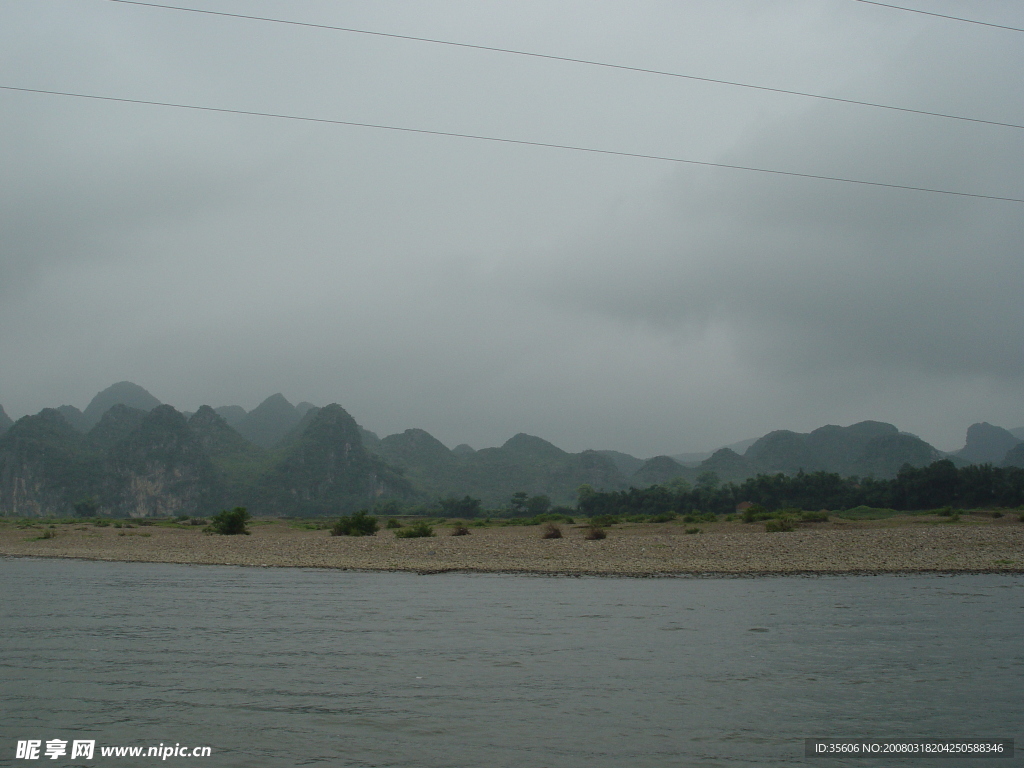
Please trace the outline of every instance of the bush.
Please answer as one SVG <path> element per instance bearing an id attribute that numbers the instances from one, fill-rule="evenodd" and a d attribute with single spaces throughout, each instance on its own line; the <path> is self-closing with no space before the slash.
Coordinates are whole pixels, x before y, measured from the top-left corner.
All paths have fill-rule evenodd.
<path id="1" fill-rule="evenodd" d="M 764 519 L 760 516 L 767 515 L 767 510 L 762 506 L 758 504 L 753 504 L 743 512 L 743 523 L 752 523 L 760 519 Z"/>
<path id="2" fill-rule="evenodd" d="M 224 510 L 214 516 L 208 526 L 204 528 L 204 532 L 225 535 L 249 535 L 249 531 L 246 527 L 246 523 L 251 518 L 245 507 L 237 507 L 230 511 Z"/>
<path id="3" fill-rule="evenodd" d="M 453 536 L 461 536 L 470 534 L 470 530 L 464 525 L 457 525 L 452 529 L 451 534 Z"/>
<path id="4" fill-rule="evenodd" d="M 357 512 L 350 516 L 343 516 L 333 525 L 330 532 L 332 536 L 373 536 L 379 528 L 376 517 L 370 516 L 365 509 Z"/>
<path id="5" fill-rule="evenodd" d="M 433 528 L 425 521 L 421 521 L 410 526 L 396 531 L 395 536 L 401 538 L 407 538 L 430 537 L 434 536 Z"/>
<path id="6" fill-rule="evenodd" d="M 397 529 L 402 527 L 402 523 L 393 518 L 388 520 L 387 524 L 385 526 L 386 529 Z"/>
<path id="7" fill-rule="evenodd" d="M 1004 513 L 997 511 L 991 513 L 992 518 L 997 519 L 1004 517 Z"/>
<path id="8" fill-rule="evenodd" d="M 697 527 L 693 527 L 689 528 L 686 528 L 685 531 L 686 534 L 697 534 L 701 533 L 701 529 Z"/>
<path id="9" fill-rule="evenodd" d="M 110 520 L 101 519 L 97 519 L 92 523 L 96 527 L 107 527 L 111 525 Z"/>
<path id="10" fill-rule="evenodd" d="M 189 521 L 189 525 L 194 526 L 206 525 L 209 523 L 205 519 L 199 518 L 191 518 Z"/>
<path id="11" fill-rule="evenodd" d="M 592 524 L 588 528 L 584 536 L 585 540 L 602 540 L 606 538 L 606 532 L 601 528 Z"/>
<path id="12" fill-rule="evenodd" d="M 675 512 L 666 512 L 654 515 L 653 515 L 648 518 L 648 522 L 653 523 L 665 523 L 674 520 L 677 516 Z"/>
<path id="13" fill-rule="evenodd" d="M 590 522 L 591 526 L 595 526 L 599 527 L 610 526 L 620 523 L 620 517 L 613 515 L 600 515 L 595 517 L 591 518 Z"/>
<path id="14" fill-rule="evenodd" d="M 541 532 L 541 537 L 544 539 L 555 539 L 562 538 L 562 531 L 560 527 L 551 522 L 548 522 L 543 525 Z"/>
<path id="15" fill-rule="evenodd" d="M 765 532 L 786 532 L 795 530 L 795 524 L 792 520 L 786 519 L 778 519 L 774 520 L 765 520 Z"/>

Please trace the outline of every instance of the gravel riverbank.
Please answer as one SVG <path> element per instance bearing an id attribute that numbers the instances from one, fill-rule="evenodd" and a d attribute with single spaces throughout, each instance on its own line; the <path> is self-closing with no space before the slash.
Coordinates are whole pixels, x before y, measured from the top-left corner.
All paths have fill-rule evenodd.
<path id="1" fill-rule="evenodd" d="M 400 571 L 427 573 L 454 571 L 645 576 L 696 574 L 736 575 L 949 572 L 1024 572 L 1024 525 L 1014 517 L 995 520 L 988 518 L 952 523 L 915 519 L 811 524 L 790 532 L 765 533 L 763 524 L 719 523 L 699 525 L 700 534 L 687 534 L 684 524 L 625 524 L 609 528 L 606 540 L 585 541 L 583 527 L 562 524 L 563 539 L 542 539 L 538 526 L 503 526 L 472 528 L 469 536 L 451 536 L 451 527 L 438 525 L 432 538 L 399 539 L 388 529 L 369 537 L 330 536 L 327 530 L 306 530 L 284 521 L 256 521 L 249 536 L 204 535 L 198 527 L 153 525 L 122 529 L 81 524 L 59 524 L 52 528 L 42 520 L 33 527 L 20 527 L 10 522 L 0 525 L 0 555 L 94 559 L 98 560 Z M 40 538 L 48 530 L 53 538 Z"/>

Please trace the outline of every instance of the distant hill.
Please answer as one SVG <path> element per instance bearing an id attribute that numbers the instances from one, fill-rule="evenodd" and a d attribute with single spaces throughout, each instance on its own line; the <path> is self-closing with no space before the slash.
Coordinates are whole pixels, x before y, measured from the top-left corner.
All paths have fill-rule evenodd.
<path id="1" fill-rule="evenodd" d="M 639 487 L 645 487 L 657 484 L 663 484 L 677 478 L 685 477 L 688 473 L 682 465 L 669 456 L 657 456 L 648 460 L 629 477 L 630 484 Z"/>
<path id="2" fill-rule="evenodd" d="M 627 487 L 626 479 L 612 459 L 598 451 L 587 451 L 577 454 L 568 453 L 541 438 L 521 433 L 511 437 L 502 447 L 477 450 L 450 450 L 424 430 L 415 429 L 382 438 L 380 455 L 402 472 L 426 501 L 433 501 L 440 497 L 468 495 L 482 499 L 486 508 L 497 509 L 506 508 L 512 495 L 521 491 L 533 495 L 547 495 L 555 505 L 575 505 L 577 488 L 585 483 L 599 489 L 619 489 Z"/>
<path id="3" fill-rule="evenodd" d="M 266 449 L 271 449 L 299 424 L 308 409 L 301 411 L 294 406 L 281 394 L 277 393 L 269 397 L 242 418 L 235 426 L 238 432 L 248 440 Z"/>
<path id="4" fill-rule="evenodd" d="M 1014 428 L 1009 430 L 1013 435 L 1019 439 L 1024 440 L 1024 427 Z"/>
<path id="5" fill-rule="evenodd" d="M 240 504 L 259 475 L 270 466 L 271 456 L 268 451 L 247 440 L 231 427 L 229 423 L 209 406 L 204 405 L 188 419 L 188 428 L 196 438 L 200 447 L 210 459 L 216 472 L 216 481 L 224 496 L 225 506 L 232 507 Z"/>
<path id="6" fill-rule="evenodd" d="M 1000 466 L 1007 452 L 1023 441 L 1008 430 L 985 422 L 972 424 L 967 431 L 965 447 L 954 454 L 970 463 L 978 464 L 989 463 Z"/>
<path id="7" fill-rule="evenodd" d="M 69 423 L 73 428 L 82 433 L 88 432 L 89 427 L 82 411 L 75 407 L 70 405 L 62 405 L 56 409 Z"/>
<path id="8" fill-rule="evenodd" d="M 971 425 L 964 450 L 944 455 L 923 440 L 884 422 L 864 421 L 848 426 L 826 425 L 806 434 L 782 429 L 705 454 L 662 455 L 645 460 L 614 450 L 570 453 L 537 436 L 519 433 L 499 447 L 476 450 L 464 443 L 451 450 L 423 429 L 411 429 L 382 438 L 361 426 L 337 403 L 321 409 L 305 401 L 294 406 L 278 392 L 249 412 L 239 406 L 202 407 L 194 414 L 182 414 L 131 382 L 120 382 L 97 394 L 83 413 L 66 405 L 12 422 L 0 407 L 0 515 L 70 515 L 95 503 L 103 514 L 143 516 L 181 514 L 205 516 L 228 506 L 248 506 L 255 515 L 336 515 L 390 499 L 425 507 L 447 496 L 481 498 L 485 509 L 507 509 L 512 494 L 547 495 L 555 505 L 574 505 L 581 484 L 602 492 L 646 487 L 681 479 L 705 489 L 714 484 L 697 481 L 702 474 L 713 473 L 721 483 L 739 482 L 759 474 L 833 472 L 845 477 L 893 478 L 905 464 L 920 468 L 947 456 L 952 464 L 987 463 L 1024 467 L 1024 441 L 1012 431 L 985 423 Z M 679 458 L 704 458 L 684 464 Z"/>
<path id="9" fill-rule="evenodd" d="M 213 464 L 197 437 L 188 427 L 185 417 L 171 406 L 161 405 L 147 413 L 139 425 L 109 450 L 103 500 L 115 515 L 127 515 L 131 517 L 193 515 L 213 509 L 222 498 Z"/>
<path id="10" fill-rule="evenodd" d="M 77 432 L 56 409 L 44 409 L 39 414 L 18 419 L 0 438 L 0 513 L 13 516 L 70 515 L 75 503 L 92 495 L 103 478 L 100 457 L 86 449 L 84 436 Z"/>
<path id="11" fill-rule="evenodd" d="M 88 430 L 97 424 L 102 416 L 114 405 L 119 404 L 148 411 L 158 406 L 162 403 L 143 388 L 131 382 L 123 381 L 112 385 L 95 395 L 83 413 L 83 425 Z"/>
<path id="12" fill-rule="evenodd" d="M 872 439 L 865 447 L 861 455 L 851 468 L 851 475 L 881 479 L 890 479 L 896 476 L 902 466 L 908 464 L 914 467 L 924 467 L 944 458 L 942 453 L 918 437 L 904 433 L 898 433 L 894 435 L 883 435 Z"/>
<path id="13" fill-rule="evenodd" d="M 716 451 L 709 451 L 705 452 L 690 452 L 670 455 L 676 461 L 685 466 L 694 466 L 705 460 L 709 459 Z M 760 438 L 748 438 L 722 447 L 727 448 L 740 456 L 753 444 Z"/>
<path id="14" fill-rule="evenodd" d="M 363 445 L 359 426 L 340 405 L 332 404 L 315 411 L 315 416 L 301 435 L 284 449 L 284 454 L 259 479 L 247 505 L 255 514 L 290 516 L 339 514 L 370 506 L 379 498 L 407 498 L 414 495 L 410 483 L 379 457 L 366 451 Z"/>
<path id="15" fill-rule="evenodd" d="M 140 426 L 150 412 L 120 404 L 114 404 L 102 417 L 99 422 L 87 433 L 87 443 L 92 447 L 101 452 L 107 452 L 121 441 L 125 439 Z"/>
<path id="16" fill-rule="evenodd" d="M 236 405 L 222 406 L 213 409 L 217 415 L 221 416 L 232 428 L 236 429 L 247 414 L 246 410 L 240 406 Z"/>
<path id="17" fill-rule="evenodd" d="M 722 448 L 717 451 L 709 458 L 701 463 L 693 473 L 713 472 L 723 481 L 739 481 L 755 475 L 759 472 L 750 460 L 729 448 Z"/>
<path id="18" fill-rule="evenodd" d="M 1007 451 L 1001 464 L 1003 466 L 1012 466 L 1024 468 L 1024 442 L 1020 442 L 1014 447 Z"/>
<path id="19" fill-rule="evenodd" d="M 642 467 L 646 464 L 645 460 L 633 456 L 629 454 L 613 450 L 598 450 L 596 452 L 611 459 L 622 474 L 627 477 L 631 476 Z"/>

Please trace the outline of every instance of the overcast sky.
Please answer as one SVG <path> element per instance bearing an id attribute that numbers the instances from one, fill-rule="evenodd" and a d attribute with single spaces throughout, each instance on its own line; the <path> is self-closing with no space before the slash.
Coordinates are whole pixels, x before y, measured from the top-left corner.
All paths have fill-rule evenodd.
<path id="1" fill-rule="evenodd" d="M 13 418 L 67 402 L 82 409 L 99 389 L 127 378 L 181 409 L 236 404 L 249 409 L 278 390 L 293 402 L 340 403 L 365 427 L 383 435 L 419 426 L 449 445 L 497 446 L 518 431 L 539 435 L 566 449 L 613 448 L 642 456 L 712 448 L 774 429 L 806 430 L 868 419 L 889 421 L 943 449 L 959 448 L 971 422 L 1024 426 L 1024 205 L 637 159 L 359 128 L 0 91 L 0 402 Z M 423 128 L 1024 198 L 1024 131 L 847 105 L 727 86 L 401 40 L 132 6 L 103 0 L 7 0 L 0 5 L 0 85 Z M 1024 34 L 841 0 L 552 1 L 181 0 L 179 5 L 539 52 L 1024 124 Z M 912 7 L 1024 28 L 1024 8 L 1008 0 L 905 0 Z"/>

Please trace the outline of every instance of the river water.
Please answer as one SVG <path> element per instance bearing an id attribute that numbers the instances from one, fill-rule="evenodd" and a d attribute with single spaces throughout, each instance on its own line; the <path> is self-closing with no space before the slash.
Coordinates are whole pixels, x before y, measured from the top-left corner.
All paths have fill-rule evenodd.
<path id="1" fill-rule="evenodd" d="M 208 758 L 168 758 L 167 763 L 218 766 L 389 766 L 408 768 L 633 768 L 673 766 L 1020 765 L 1022 760 L 900 760 L 803 758 L 804 737 L 898 738 L 1015 738 L 1021 755 L 1024 702 L 1024 577 L 1013 575 L 623 579 L 450 574 L 432 575 L 0 558 L 0 704 L 0 765 L 148 765 L 161 760 L 100 757 L 99 745 L 210 745 Z M 14 760 L 16 741 L 92 739 L 98 744 L 94 760 Z"/>

